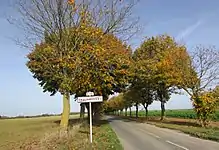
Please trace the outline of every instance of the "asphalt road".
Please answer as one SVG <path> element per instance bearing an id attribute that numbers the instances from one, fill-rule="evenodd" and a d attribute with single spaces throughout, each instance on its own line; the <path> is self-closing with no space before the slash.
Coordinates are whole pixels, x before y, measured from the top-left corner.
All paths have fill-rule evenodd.
<path id="1" fill-rule="evenodd" d="M 189 135 L 173 130 L 161 128 L 151 125 L 143 123 L 137 123 L 132 121 L 121 119 L 117 117 L 108 116 L 107 118 L 120 140 L 124 148 L 124 150 L 219 150 L 219 143 L 207 140 L 204 140 L 189 136 Z"/>

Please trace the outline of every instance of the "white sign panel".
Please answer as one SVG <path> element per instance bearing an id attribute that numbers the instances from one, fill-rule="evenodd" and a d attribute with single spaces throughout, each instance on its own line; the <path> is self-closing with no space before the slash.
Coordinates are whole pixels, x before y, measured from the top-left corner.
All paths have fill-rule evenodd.
<path id="1" fill-rule="evenodd" d="M 103 101 L 103 97 L 101 96 L 94 96 L 90 97 L 78 97 L 77 100 L 78 103 L 82 103 L 95 102 L 102 102 Z"/>

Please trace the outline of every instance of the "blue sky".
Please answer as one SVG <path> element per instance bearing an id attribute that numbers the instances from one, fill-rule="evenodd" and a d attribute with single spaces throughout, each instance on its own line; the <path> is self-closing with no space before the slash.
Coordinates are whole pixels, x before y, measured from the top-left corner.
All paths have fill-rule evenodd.
<path id="1" fill-rule="evenodd" d="M 144 39 L 144 37 L 149 36 L 166 33 L 174 36 L 177 40 L 186 44 L 189 50 L 193 47 L 198 44 L 219 46 L 218 40 L 219 38 L 219 7 L 218 9 L 219 1 L 217 0 L 211 0 L 207 2 L 206 0 L 185 0 L 181 1 L 171 0 L 140 0 L 140 2 L 135 9 L 134 14 L 140 17 L 140 22 L 143 27 L 142 33 L 130 42 L 135 47 L 139 45 Z M 25 55 L 28 51 L 15 44 L 10 38 L 17 36 L 22 36 L 22 32 L 13 26 L 9 24 L 5 18 L 6 15 L 10 15 L 15 16 L 16 14 L 7 4 L 7 0 L 1 0 L 0 3 L 0 70 L 1 68 L 0 77 L 0 84 L 1 82 L 0 91 L 0 115 L 7 115 L 11 116 L 22 115 L 33 115 L 45 113 L 61 113 L 62 109 L 62 100 L 60 95 L 58 95 L 51 97 L 47 93 L 43 93 L 36 80 L 32 78 L 32 76 L 25 65 L 26 61 Z M 191 104 L 187 96 L 184 95 L 180 96 L 174 94 L 166 106 L 170 109 L 185 108 L 191 108 Z M 72 100 L 71 103 L 71 111 L 79 111 L 79 105 Z M 159 109 L 159 103 L 155 103 L 149 107 L 151 109 Z"/>

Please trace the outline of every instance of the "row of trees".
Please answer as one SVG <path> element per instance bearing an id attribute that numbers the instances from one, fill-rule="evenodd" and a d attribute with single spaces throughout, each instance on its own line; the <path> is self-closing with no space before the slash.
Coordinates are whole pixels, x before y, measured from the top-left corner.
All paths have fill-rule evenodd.
<path id="1" fill-rule="evenodd" d="M 155 99 L 160 100 L 163 115 L 165 110 L 165 103 L 169 100 L 170 94 L 178 89 L 183 89 L 191 95 L 195 107 L 199 108 L 199 100 L 201 95 L 218 76 L 216 65 L 219 59 L 217 53 L 211 49 L 199 49 L 197 55 L 189 56 L 185 47 L 176 43 L 173 38 L 165 35 L 149 38 L 133 53 L 130 47 L 125 42 L 138 32 L 138 18 L 132 17 L 132 9 L 138 0 L 123 1 L 119 0 L 82 0 L 78 1 L 70 0 L 17 0 L 18 11 L 21 15 L 14 20 L 9 20 L 24 31 L 25 40 L 18 41 L 20 45 L 30 48 L 31 52 L 27 56 L 28 60 L 27 65 L 28 69 L 33 73 L 33 77 L 37 79 L 45 92 L 50 92 L 52 96 L 58 92 L 63 95 L 63 109 L 61 122 L 61 126 L 66 128 L 68 124 L 70 109 L 70 95 L 80 96 L 84 96 L 87 91 L 92 91 L 97 95 L 102 95 L 106 101 L 109 95 L 115 92 L 123 93 L 126 98 L 126 110 L 133 102 L 137 107 L 141 102 L 146 109 Z M 98 119 L 103 109 L 102 103 L 92 103 L 94 119 Z"/>
<path id="2" fill-rule="evenodd" d="M 138 106 L 141 104 L 145 109 L 146 118 L 148 113 L 148 106 L 154 102 L 152 101 L 160 101 L 161 105 L 161 120 L 164 120 L 165 110 L 165 103 L 169 100 L 172 93 L 179 93 L 183 90 L 190 96 L 193 106 L 202 125 L 206 126 L 210 118 L 214 113 L 216 109 L 218 100 L 219 102 L 218 87 L 212 89 L 217 83 L 219 75 L 218 67 L 219 63 L 219 53 L 215 48 L 211 47 L 207 48 L 199 46 L 194 49 L 193 53 L 189 55 L 185 46 L 181 45 L 174 41 L 174 38 L 166 35 L 159 36 L 148 38 L 143 42 L 139 48 L 135 50 L 132 56 L 133 62 L 130 68 L 131 70 L 130 84 L 122 94 L 117 97 L 114 97 L 105 103 L 106 108 L 106 112 L 121 110 L 125 109 L 125 111 L 133 106 L 136 106 L 136 117 L 138 117 Z"/>

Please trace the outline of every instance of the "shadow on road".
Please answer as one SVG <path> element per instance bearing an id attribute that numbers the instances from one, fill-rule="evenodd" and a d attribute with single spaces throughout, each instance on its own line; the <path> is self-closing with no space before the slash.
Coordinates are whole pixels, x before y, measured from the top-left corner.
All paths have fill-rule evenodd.
<path id="1" fill-rule="evenodd" d="M 169 119 L 165 120 L 161 121 L 162 120 L 154 120 L 152 119 L 147 121 L 159 123 L 172 124 L 186 126 L 201 127 L 201 125 L 195 122 L 186 121 L 185 119 L 185 121 L 179 120 L 175 119 L 177 120 L 167 120 Z"/>
<path id="2" fill-rule="evenodd" d="M 147 120 L 145 117 L 138 117 L 140 118 L 132 117 L 116 116 L 114 116 L 108 119 L 109 121 L 116 120 L 121 120 L 121 119 L 125 122 L 132 122 L 145 123 L 150 122 L 159 123 L 172 124 L 186 126 L 200 127 L 200 123 L 199 125 L 196 121 L 190 121 L 186 119 L 169 118 L 167 118 L 164 120 L 160 120 L 160 119 L 156 117 L 157 118 L 153 117 L 149 117 Z"/>

